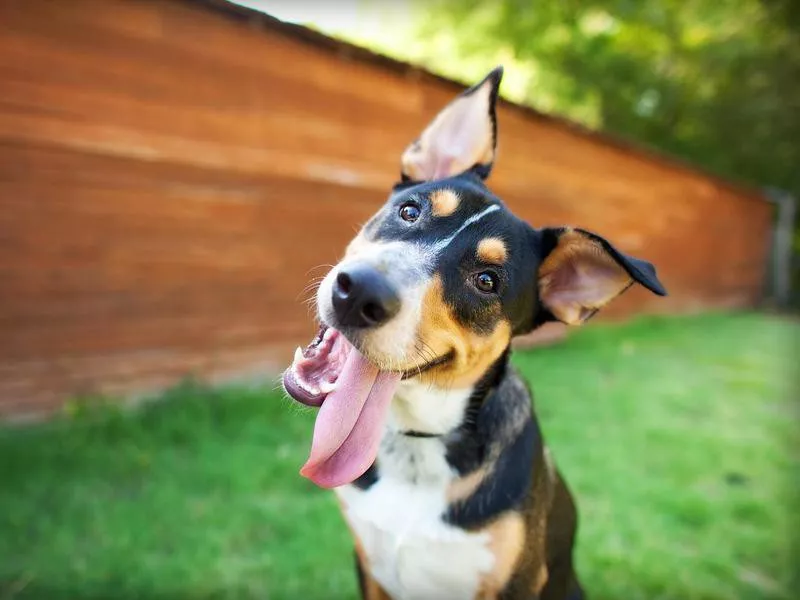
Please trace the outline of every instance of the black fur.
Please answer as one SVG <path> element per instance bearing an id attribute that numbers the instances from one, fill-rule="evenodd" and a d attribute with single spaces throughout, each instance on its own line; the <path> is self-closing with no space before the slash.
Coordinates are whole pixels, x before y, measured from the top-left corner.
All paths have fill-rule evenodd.
<path id="1" fill-rule="evenodd" d="M 361 476 L 351 484 L 362 490 L 366 490 L 373 486 L 379 479 L 378 467 L 376 463 L 373 463 Z"/>
<path id="2" fill-rule="evenodd" d="M 484 525 L 505 511 L 519 508 L 525 499 L 531 487 L 531 465 L 534 458 L 534 452 L 539 433 L 532 420 L 528 420 L 520 433 L 503 449 L 489 477 L 484 480 L 473 494 L 465 500 L 451 505 L 445 516 L 445 521 L 466 529 L 474 529 Z"/>
<path id="3" fill-rule="evenodd" d="M 489 425 L 490 419 L 481 417 L 488 399 L 495 391 L 507 372 L 508 354 L 508 349 L 475 386 L 468 403 L 462 424 L 456 430 L 445 437 L 446 451 L 446 460 L 462 477 L 479 468 L 483 464 L 489 445 L 496 434 Z"/>

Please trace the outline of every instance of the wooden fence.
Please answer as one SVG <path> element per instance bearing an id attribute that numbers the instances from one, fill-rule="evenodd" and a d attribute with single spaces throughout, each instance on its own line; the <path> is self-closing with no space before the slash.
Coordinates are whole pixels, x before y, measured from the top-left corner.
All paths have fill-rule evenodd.
<path id="1" fill-rule="evenodd" d="M 397 174 L 399 154 L 433 114 L 461 89 L 453 83 L 221 2 L 177 0 L 0 0 L 0 417 L 52 410 L 72 395 L 141 393 L 168 385 L 190 372 L 213 379 L 273 374 L 287 361 L 289 350 L 310 335 L 312 328 L 302 289 L 336 259 L 355 230 L 382 203 Z M 607 313 L 611 317 L 641 312 L 677 312 L 753 305 L 760 297 L 772 212 L 762 198 L 686 167 L 523 108 L 505 104 L 500 108 L 500 158 L 490 184 L 518 214 L 536 225 L 571 223 L 599 231 L 625 250 L 655 262 L 671 295 L 665 300 L 632 290 Z"/>

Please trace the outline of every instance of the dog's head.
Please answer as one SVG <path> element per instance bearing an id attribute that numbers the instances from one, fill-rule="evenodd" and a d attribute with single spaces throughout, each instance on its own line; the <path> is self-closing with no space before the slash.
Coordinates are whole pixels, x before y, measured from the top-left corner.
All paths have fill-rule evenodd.
<path id="1" fill-rule="evenodd" d="M 443 109 L 423 133 L 402 155 L 402 181 L 394 187 L 387 201 L 349 245 L 343 259 L 327 275 L 318 289 L 317 302 L 322 327 L 316 341 L 298 354 L 283 380 L 288 393 L 302 402 L 322 406 L 315 431 L 314 449 L 304 472 L 321 485 L 338 485 L 358 476 L 372 462 L 380 434 L 358 425 L 364 420 L 377 429 L 399 378 L 417 378 L 440 387 L 471 388 L 505 352 L 513 336 L 526 333 L 550 319 L 578 325 L 636 282 L 659 295 L 666 294 L 651 263 L 622 254 L 600 236 L 574 227 L 534 228 L 514 216 L 484 184 L 495 162 L 497 136 L 496 101 L 502 70 L 498 68 Z M 352 421 L 349 426 L 330 425 L 343 419 Z"/>

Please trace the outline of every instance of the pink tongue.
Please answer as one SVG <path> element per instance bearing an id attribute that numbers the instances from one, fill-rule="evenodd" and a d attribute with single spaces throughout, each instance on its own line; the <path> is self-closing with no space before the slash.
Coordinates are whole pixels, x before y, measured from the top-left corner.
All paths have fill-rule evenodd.
<path id="1" fill-rule="evenodd" d="M 366 360 L 355 348 L 352 348 L 336 383 L 336 389 L 325 398 L 316 419 L 310 456 L 300 473 L 322 487 L 330 488 L 350 483 L 364 473 L 375 460 L 389 405 L 395 389 L 402 374 L 380 371 Z"/>

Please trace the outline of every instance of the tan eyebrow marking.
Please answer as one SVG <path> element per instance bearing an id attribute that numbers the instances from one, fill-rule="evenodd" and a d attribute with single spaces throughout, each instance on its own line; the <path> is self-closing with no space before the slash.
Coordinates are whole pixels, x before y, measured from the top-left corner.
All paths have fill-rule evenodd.
<path id="1" fill-rule="evenodd" d="M 432 214 L 436 217 L 445 217 L 453 214 L 459 205 L 460 200 L 456 192 L 450 189 L 435 190 L 431 195 L 430 200 L 432 207 Z"/>
<path id="2" fill-rule="evenodd" d="M 480 260 L 492 264 L 503 264 L 507 259 L 507 248 L 505 242 L 499 238 L 489 237 L 480 241 L 477 247 L 477 255 Z"/>

